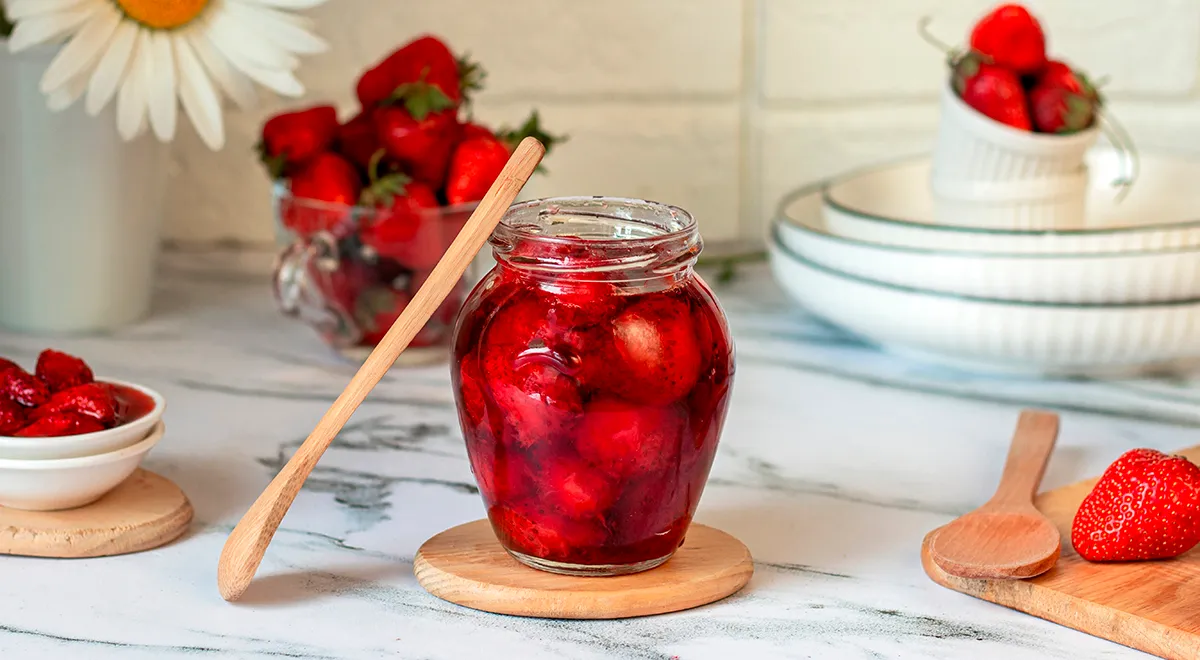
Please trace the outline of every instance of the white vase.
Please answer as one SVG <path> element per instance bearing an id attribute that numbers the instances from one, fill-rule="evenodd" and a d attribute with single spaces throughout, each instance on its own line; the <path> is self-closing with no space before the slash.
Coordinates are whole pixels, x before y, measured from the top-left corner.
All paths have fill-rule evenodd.
<path id="1" fill-rule="evenodd" d="M 128 144 L 120 139 L 115 126 L 115 99 L 98 117 L 87 116 L 81 99 L 65 111 L 54 113 L 47 109 L 45 96 L 39 91 L 39 80 L 57 51 L 51 46 L 11 55 L 0 38 L 0 327 L 26 332 L 77 333 L 107 330 L 141 319 L 149 310 L 159 249 L 168 150 L 148 133 Z"/>

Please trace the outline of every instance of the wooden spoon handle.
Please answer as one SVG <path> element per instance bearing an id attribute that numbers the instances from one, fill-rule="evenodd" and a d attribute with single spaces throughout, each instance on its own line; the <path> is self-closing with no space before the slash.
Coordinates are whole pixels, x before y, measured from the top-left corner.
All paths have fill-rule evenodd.
<path id="1" fill-rule="evenodd" d="M 1021 504 L 1030 503 L 1040 484 L 1057 438 L 1059 427 L 1059 419 L 1057 415 L 1046 411 L 1025 410 L 1020 415 L 1000 483 L 991 503 Z"/>
<path id="2" fill-rule="evenodd" d="M 308 437 L 255 502 L 231 533 L 224 546 L 218 566 L 218 587 L 225 600 L 234 600 L 242 595 L 252 579 L 278 526 L 319 459 L 354 412 L 461 279 L 466 269 L 536 168 L 545 152 L 544 146 L 534 138 L 526 138 L 518 146 L 500 174 L 431 274 Z"/>

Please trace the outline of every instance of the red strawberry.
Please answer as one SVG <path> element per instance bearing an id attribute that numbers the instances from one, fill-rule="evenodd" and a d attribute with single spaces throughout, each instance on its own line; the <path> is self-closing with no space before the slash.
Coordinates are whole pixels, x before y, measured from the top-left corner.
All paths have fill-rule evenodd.
<path id="1" fill-rule="evenodd" d="M 463 100 L 461 74 L 476 75 L 476 66 L 464 66 L 465 71 L 460 72 L 460 63 L 446 45 L 436 37 L 423 35 L 395 51 L 361 76 L 356 88 L 356 94 L 363 108 L 371 108 L 387 100 L 399 86 L 408 83 L 424 82 L 436 87 L 455 107 Z"/>
<path id="2" fill-rule="evenodd" d="M 1005 4 L 997 7 L 977 22 L 970 36 L 970 47 L 986 57 L 990 63 L 1010 70 L 1018 75 L 1027 75 L 1039 72 L 1046 63 L 1045 35 L 1037 19 L 1025 8 L 1016 4 Z"/>
<path id="3" fill-rule="evenodd" d="M 525 137 L 532 136 L 538 138 L 549 152 L 553 146 L 566 140 L 566 136 L 554 136 L 547 133 L 541 127 L 539 114 L 535 110 L 522 126 L 516 129 L 502 129 L 494 134 L 481 125 L 470 123 L 461 127 L 461 141 L 455 149 L 450 162 L 450 170 L 447 176 L 446 194 L 448 202 L 452 205 L 478 201 L 484 196 L 496 178 L 514 149 Z"/>
<path id="4" fill-rule="evenodd" d="M 421 182 L 410 182 L 402 175 L 395 174 L 378 180 L 363 195 L 362 204 L 376 207 L 373 217 L 365 218 L 359 233 L 362 242 L 373 249 L 380 255 L 394 260 L 411 270 L 429 269 L 438 263 L 445 249 L 438 220 L 439 203 L 433 191 Z"/>
<path id="5" fill-rule="evenodd" d="M 279 178 L 286 171 L 293 171 L 327 149 L 333 143 L 338 127 L 336 109 L 330 105 L 322 105 L 296 111 L 278 114 L 272 117 L 264 124 L 259 147 L 260 156 L 273 178 Z"/>
<path id="6" fill-rule="evenodd" d="M 56 437 L 76 435 L 101 431 L 105 428 L 100 422 L 90 417 L 74 413 L 66 412 L 62 413 L 53 413 L 38 419 L 28 426 L 19 430 L 15 435 L 19 437 Z"/>
<path id="7" fill-rule="evenodd" d="M 36 407 L 46 402 L 50 395 L 49 389 L 44 382 L 19 367 L 7 369 L 0 376 L 0 396 L 4 396 L 26 407 Z"/>
<path id="8" fill-rule="evenodd" d="M 283 222 L 288 228 L 302 236 L 308 236 L 321 231 L 332 231 L 345 223 L 352 207 L 357 204 L 361 190 L 360 178 L 353 165 L 341 156 L 331 153 L 322 153 L 297 172 L 291 179 L 291 194 L 298 200 L 308 200 L 326 203 L 315 205 L 302 202 L 285 203 L 281 209 Z"/>
<path id="9" fill-rule="evenodd" d="M 0 358 L 0 373 L 2 373 L 10 368 L 19 367 L 17 363 L 4 358 Z"/>
<path id="10" fill-rule="evenodd" d="M 1029 131 L 1032 127 L 1027 96 L 1019 78 L 1010 70 L 994 65 L 979 62 L 975 54 L 964 56 L 956 65 L 953 80 L 955 90 L 967 105 L 991 119 L 1018 129 Z"/>
<path id="11" fill-rule="evenodd" d="M 1102 103 L 1100 95 L 1084 75 L 1073 70 L 1062 61 L 1050 61 L 1037 78 L 1034 86 L 1029 94 L 1033 115 L 1033 122 L 1039 132 L 1069 134 L 1090 127 L 1094 122 L 1097 110 Z"/>
<path id="12" fill-rule="evenodd" d="M 552 458 L 545 462 L 537 473 L 538 483 L 537 495 L 541 501 L 547 501 L 556 512 L 571 519 L 585 519 L 598 516 L 613 503 L 620 492 L 615 481 L 611 476 L 576 458 L 569 455 Z"/>
<path id="13" fill-rule="evenodd" d="M 52 414 L 63 413 L 73 413 L 93 418 L 106 427 L 116 424 L 118 403 L 112 389 L 108 384 L 94 382 L 59 391 L 51 396 L 49 400 L 31 412 L 31 419 L 38 419 Z"/>
<path id="14" fill-rule="evenodd" d="M 428 109 L 415 109 L 411 107 L 389 106 L 378 108 L 373 116 L 379 142 L 389 156 L 403 163 L 414 178 L 435 188 L 440 188 L 445 179 L 458 130 L 454 110 L 445 110 L 446 106 L 435 103 Z"/>
<path id="15" fill-rule="evenodd" d="M 611 366 L 610 373 L 618 375 L 607 384 L 611 390 L 627 400 L 652 405 L 665 405 L 683 397 L 691 390 L 699 378 L 702 358 L 690 308 L 679 299 L 668 297 L 646 298 L 628 307 L 612 321 L 616 363 Z"/>
<path id="16" fill-rule="evenodd" d="M 6 398 L 0 398 L 0 436 L 10 436 L 20 429 L 25 426 L 27 418 L 25 408 L 16 402 Z"/>
<path id="17" fill-rule="evenodd" d="M 600 524 L 560 518 L 540 511 L 532 506 L 497 505 L 489 509 L 489 517 L 499 536 L 507 541 L 507 545 L 518 552 L 535 557 L 566 562 L 576 554 L 593 549 L 605 540 L 606 532 Z"/>
<path id="18" fill-rule="evenodd" d="M 631 477 L 661 470 L 677 461 L 686 430 L 686 418 L 675 408 L 641 407 L 621 401 L 598 399 L 586 405 L 583 422 L 575 435 L 576 449 L 582 457 L 594 465 L 618 477 Z"/>
<path id="19" fill-rule="evenodd" d="M 44 382 L 52 393 L 77 386 L 93 382 L 94 376 L 92 371 L 85 361 L 77 357 L 51 349 L 46 349 L 39 355 L 35 370 L 36 376 Z"/>
<path id="20" fill-rule="evenodd" d="M 452 155 L 447 178 L 446 195 L 449 204 L 454 205 L 478 201 L 482 199 L 509 159 L 510 153 L 509 147 L 497 138 L 493 137 L 475 137 L 464 140 L 456 146 Z"/>
<path id="21" fill-rule="evenodd" d="M 501 429 L 497 416 L 491 410 L 488 401 L 485 382 L 476 357 L 473 352 L 462 358 L 459 368 L 458 397 L 461 403 L 462 421 L 464 428 L 469 430 L 468 436 L 486 435 L 493 444 Z"/>
<path id="22" fill-rule="evenodd" d="M 1073 520 L 1071 541 L 1080 556 L 1091 561 L 1124 561 L 1168 558 L 1182 554 L 1200 543 L 1200 468 L 1183 457 L 1166 455 L 1152 449 L 1136 449 L 1125 453 L 1105 471 L 1090 494 L 1084 499 Z"/>
<path id="23" fill-rule="evenodd" d="M 520 364 L 510 376 L 497 378 L 489 374 L 488 385 L 496 403 L 507 421 L 507 428 L 513 434 L 506 439 L 525 449 L 550 443 L 569 437 L 573 428 L 579 421 L 583 406 L 578 384 L 557 365 L 546 362 L 514 359 Z"/>
<path id="24" fill-rule="evenodd" d="M 381 147 L 378 141 L 377 133 L 370 115 L 366 112 L 362 112 L 340 126 L 337 132 L 336 146 L 339 153 L 365 172 L 369 166 L 373 156 Z"/>

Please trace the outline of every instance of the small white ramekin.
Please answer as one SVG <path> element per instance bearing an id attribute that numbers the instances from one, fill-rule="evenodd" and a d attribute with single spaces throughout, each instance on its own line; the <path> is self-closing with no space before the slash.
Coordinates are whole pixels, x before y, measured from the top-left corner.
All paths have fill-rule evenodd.
<path id="1" fill-rule="evenodd" d="M 1085 226 L 1088 177 L 1086 165 L 1072 173 L 1025 181 L 971 182 L 933 178 L 930 185 L 933 198 L 933 219 L 936 224 L 948 226 L 1012 230 L 1076 230 Z"/>
<path id="2" fill-rule="evenodd" d="M 1014 128 L 996 121 L 974 110 L 959 98 L 947 82 L 941 93 L 941 111 L 933 159 L 934 177 L 946 181 L 982 182 L 1010 182 L 1070 175 L 1078 171 L 1084 162 L 1086 151 L 1095 144 L 1099 136 L 1099 128 L 1095 126 L 1075 134 L 1065 135 L 1039 134 Z"/>
<path id="3" fill-rule="evenodd" d="M 133 473 L 144 457 L 161 439 L 164 433 L 164 426 L 160 421 L 145 439 L 131 446 L 107 453 L 71 458 L 48 460 L 18 460 L 0 459 L 0 506 L 31 511 L 49 511 L 76 508 L 96 501 L 121 483 Z"/>
<path id="4" fill-rule="evenodd" d="M 891 352 L 974 371 L 1066 376 L 1130 376 L 1152 371 L 1166 370 L 1200 360 L 1200 300 L 1138 305 L 1081 305 L 1003 301 L 959 296 L 893 285 L 834 271 L 801 258 L 776 241 L 770 241 L 769 250 L 773 275 L 787 294 L 811 312 Z"/>
<path id="5" fill-rule="evenodd" d="M 109 379 L 98 379 L 103 382 L 127 387 L 137 390 L 150 397 L 156 405 L 147 415 L 113 428 L 91 433 L 60 437 L 22 437 L 0 436 L 0 459 L 46 460 L 72 458 L 107 453 L 130 446 L 141 441 L 161 419 L 165 410 L 165 398 L 153 390 L 137 384 Z"/>

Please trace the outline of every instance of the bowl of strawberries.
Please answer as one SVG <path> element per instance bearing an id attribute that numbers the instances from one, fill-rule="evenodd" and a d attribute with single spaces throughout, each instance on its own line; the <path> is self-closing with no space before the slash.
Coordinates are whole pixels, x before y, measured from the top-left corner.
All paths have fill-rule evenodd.
<path id="1" fill-rule="evenodd" d="M 948 76 L 942 89 L 940 122 L 933 156 L 932 187 L 936 204 L 935 217 L 939 223 L 1000 229 L 1039 230 L 1077 229 L 1085 224 L 1086 154 L 1098 139 L 1104 114 L 1104 98 L 1083 71 L 1047 54 L 1046 35 L 1039 20 L 1020 4 L 1003 4 L 992 9 L 972 27 L 967 48 L 949 49 Z"/>
<path id="2" fill-rule="evenodd" d="M 332 105 L 318 105 L 274 115 L 264 123 L 258 148 L 261 160 L 274 181 L 273 206 L 283 248 L 276 263 L 273 284 L 280 310 L 311 325 L 327 344 L 351 360 L 362 360 L 380 340 L 419 289 L 500 172 L 516 145 L 526 136 L 535 136 L 549 148 L 564 139 L 544 133 L 536 110 L 522 125 L 513 128 L 488 126 L 470 116 L 471 95 L 482 88 L 483 70 L 463 57 L 457 57 L 442 40 L 426 34 L 395 50 L 362 74 L 354 88 L 360 109 L 343 122 Z M 399 359 L 400 364 L 423 364 L 447 360 L 455 318 L 469 289 L 466 280 L 453 291 Z"/>

